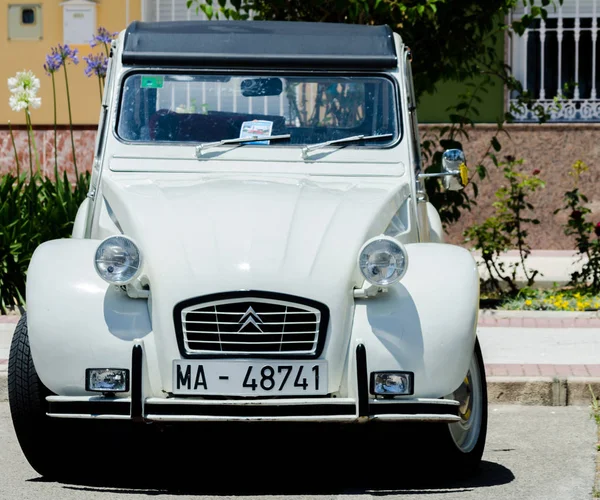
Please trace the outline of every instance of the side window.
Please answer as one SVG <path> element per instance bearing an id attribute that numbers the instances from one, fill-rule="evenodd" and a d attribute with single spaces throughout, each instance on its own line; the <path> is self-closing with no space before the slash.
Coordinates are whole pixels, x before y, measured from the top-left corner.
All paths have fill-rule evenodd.
<path id="1" fill-rule="evenodd" d="M 411 147 L 413 155 L 414 166 L 417 173 L 421 172 L 422 168 L 422 163 L 420 149 L 420 141 L 416 108 L 416 101 L 413 84 L 411 65 L 411 56 L 410 51 L 407 51 L 405 57 L 405 79 L 406 93 L 408 101 L 408 105 L 410 126 L 410 133 Z"/>

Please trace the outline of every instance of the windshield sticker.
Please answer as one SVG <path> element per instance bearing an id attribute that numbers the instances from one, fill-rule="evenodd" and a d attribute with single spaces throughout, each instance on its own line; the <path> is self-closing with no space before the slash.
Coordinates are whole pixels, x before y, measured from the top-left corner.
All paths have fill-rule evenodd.
<path id="1" fill-rule="evenodd" d="M 260 120 L 255 120 L 253 121 L 243 122 L 241 128 L 240 134 L 240 138 L 255 137 L 270 136 L 272 131 L 273 123 L 272 121 Z M 267 140 L 261 141 L 249 142 L 245 144 L 267 145 L 271 142 Z"/>
<path id="2" fill-rule="evenodd" d="M 164 82 L 164 76 L 152 76 L 146 75 L 141 77 L 141 88 L 146 89 L 151 89 L 156 88 L 158 89 L 163 88 Z"/>

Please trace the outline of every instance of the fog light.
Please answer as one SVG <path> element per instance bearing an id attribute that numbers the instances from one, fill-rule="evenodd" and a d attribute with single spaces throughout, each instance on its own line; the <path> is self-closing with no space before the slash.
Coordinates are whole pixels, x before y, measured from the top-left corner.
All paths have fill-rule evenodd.
<path id="1" fill-rule="evenodd" d="M 413 373 L 409 372 L 375 372 L 371 374 L 371 393 L 378 395 L 409 395 L 413 394 Z"/>
<path id="2" fill-rule="evenodd" d="M 86 391 L 107 392 L 125 392 L 129 390 L 129 370 L 125 369 L 99 368 L 101 369 L 86 369 Z"/>

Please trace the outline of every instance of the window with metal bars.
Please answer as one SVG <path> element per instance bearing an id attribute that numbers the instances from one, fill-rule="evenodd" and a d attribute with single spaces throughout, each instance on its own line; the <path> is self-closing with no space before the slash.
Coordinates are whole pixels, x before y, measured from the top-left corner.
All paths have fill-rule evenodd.
<path id="1" fill-rule="evenodd" d="M 597 94 L 600 78 L 597 70 L 600 57 L 597 48 L 600 8 L 600 0 L 565 0 L 561 6 L 557 4 L 556 9 L 548 7 L 548 19 L 537 19 L 521 37 L 513 37 L 510 63 L 514 76 L 518 78 L 526 90 L 546 109 L 550 116 L 550 121 L 559 122 L 581 122 L 600 121 L 600 101 Z M 522 109 L 517 112 L 513 111 L 518 121 L 535 121 L 536 117 L 530 109 Z M 527 12 L 527 8 L 521 7 L 513 11 L 513 17 L 518 18 Z M 511 104 L 516 104 L 515 96 L 511 96 Z M 559 107 L 555 102 L 555 97 L 559 97 Z"/>
<path id="2" fill-rule="evenodd" d="M 198 20 L 200 21 L 207 20 L 207 16 L 200 10 L 196 13 L 195 8 L 187 9 L 187 0 L 142 0 L 142 21 L 152 22 L 157 21 L 171 21 Z M 228 0 L 225 5 L 230 8 L 232 7 Z"/>

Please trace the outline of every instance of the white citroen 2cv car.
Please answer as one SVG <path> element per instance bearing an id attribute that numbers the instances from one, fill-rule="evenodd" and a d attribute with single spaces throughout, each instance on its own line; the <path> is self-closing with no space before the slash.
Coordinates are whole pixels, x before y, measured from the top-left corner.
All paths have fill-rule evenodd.
<path id="1" fill-rule="evenodd" d="M 102 107 L 89 194 L 76 216 L 72 238 L 45 242 L 35 251 L 27 275 L 27 311 L 15 331 L 9 365 L 9 395 L 14 426 L 24 454 L 39 474 L 50 475 L 55 471 L 54 448 L 47 444 L 55 422 L 88 419 L 142 423 L 186 422 L 199 428 L 211 421 L 256 421 L 262 428 L 278 421 L 361 424 L 423 422 L 424 432 L 438 433 L 435 453 L 464 470 L 473 470 L 482 459 L 487 423 L 487 399 L 484 367 L 476 335 L 480 277 L 469 251 L 444 243 L 440 218 L 425 194 L 424 176 L 438 176 L 447 189 L 461 189 L 466 177 L 462 151 L 445 151 L 441 173 L 422 174 L 409 51 L 389 27 L 310 23 L 213 21 L 131 24 L 113 44 Z"/>

